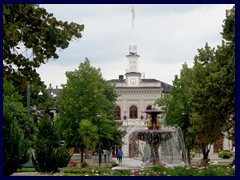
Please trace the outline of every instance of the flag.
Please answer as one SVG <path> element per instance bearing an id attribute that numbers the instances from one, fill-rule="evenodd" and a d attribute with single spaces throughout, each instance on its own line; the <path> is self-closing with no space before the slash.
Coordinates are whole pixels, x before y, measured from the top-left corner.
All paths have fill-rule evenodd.
<path id="1" fill-rule="evenodd" d="M 132 15 L 132 31 L 134 29 L 134 25 L 135 13 L 133 5 L 132 7 L 132 11 L 131 9 Z"/>

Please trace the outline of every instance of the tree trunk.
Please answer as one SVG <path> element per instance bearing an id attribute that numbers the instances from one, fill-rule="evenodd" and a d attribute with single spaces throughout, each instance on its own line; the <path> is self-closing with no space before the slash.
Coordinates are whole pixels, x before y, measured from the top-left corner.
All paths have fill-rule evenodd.
<path id="1" fill-rule="evenodd" d="M 210 165 L 209 164 L 210 159 L 208 159 L 208 156 L 210 149 L 211 148 L 205 147 L 202 149 L 203 154 L 203 158 L 201 164 L 206 167 L 206 166 Z"/>
<path id="2" fill-rule="evenodd" d="M 191 163 L 191 158 L 190 149 L 191 148 L 187 147 L 187 151 L 188 165 L 192 164 Z"/>
<path id="3" fill-rule="evenodd" d="M 85 155 L 85 159 L 89 159 L 89 152 L 88 148 L 86 148 Z"/>
<path id="4" fill-rule="evenodd" d="M 84 159 L 83 155 L 84 149 L 83 147 L 79 148 L 81 149 L 81 163 L 83 163 L 83 157 Z"/>

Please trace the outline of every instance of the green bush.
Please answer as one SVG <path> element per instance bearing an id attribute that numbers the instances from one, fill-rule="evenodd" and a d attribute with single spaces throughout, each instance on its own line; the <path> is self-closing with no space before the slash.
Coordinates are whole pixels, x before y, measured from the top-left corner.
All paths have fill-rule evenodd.
<path id="1" fill-rule="evenodd" d="M 62 173 L 63 171 L 64 176 L 109 176 L 110 174 L 110 169 L 108 168 L 100 168 L 102 169 L 94 168 L 80 168 L 74 167 L 76 168 L 64 167 Z"/>
<path id="2" fill-rule="evenodd" d="M 17 171 L 17 169 L 21 167 L 21 165 L 27 162 L 28 158 L 28 150 L 32 145 L 34 134 L 35 127 L 33 120 L 26 109 L 21 102 L 22 97 L 15 89 L 11 81 L 6 81 L 4 78 L 3 87 L 4 92 L 3 94 L 4 98 L 3 103 L 3 119 L 4 117 L 3 126 L 3 174 L 6 176 L 10 175 Z"/>
<path id="3" fill-rule="evenodd" d="M 118 163 L 114 162 L 111 163 L 113 168 L 114 167 L 115 167 L 119 165 Z"/>
<path id="4" fill-rule="evenodd" d="M 25 149 L 23 147 L 24 141 L 24 134 L 18 123 L 17 114 L 18 114 L 17 109 L 18 107 L 13 103 L 7 103 L 5 102 L 3 107 L 4 119 L 3 130 L 4 134 L 3 143 L 4 151 L 3 149 L 4 154 L 3 169 L 3 174 L 6 176 L 10 175 L 17 171 L 18 167 L 19 169 L 21 165 L 21 158 L 24 153 Z"/>
<path id="5" fill-rule="evenodd" d="M 118 171 L 113 171 L 112 174 L 114 176 L 130 176 L 131 174 L 131 170 L 116 170 Z"/>
<path id="6" fill-rule="evenodd" d="M 221 151 L 218 153 L 218 157 L 225 158 L 231 158 L 229 157 L 233 156 L 233 152 L 228 150 L 223 150 L 225 151 Z"/>
<path id="7" fill-rule="evenodd" d="M 149 169 L 141 171 L 138 174 L 134 173 L 135 176 L 234 176 L 235 174 L 235 169 L 227 166 L 222 167 L 216 166 L 211 166 L 204 168 L 205 167 L 200 167 L 198 168 L 190 166 L 191 167 L 181 167 L 181 166 L 170 168 L 165 167 L 161 166 L 156 166 Z"/>
<path id="8" fill-rule="evenodd" d="M 196 152 L 193 150 L 189 152 L 191 153 L 190 154 L 192 158 L 196 156 Z"/>
<path id="9" fill-rule="evenodd" d="M 58 167 L 63 168 L 61 167 L 66 167 L 69 163 L 71 158 L 71 154 L 70 156 L 68 149 L 64 146 L 61 146 L 57 148 L 56 159 L 57 159 Z"/>
<path id="10" fill-rule="evenodd" d="M 41 172 L 57 172 L 59 168 L 61 168 L 67 166 L 69 162 L 71 157 L 66 148 L 60 144 L 60 140 L 59 135 L 53 123 L 49 120 L 47 116 L 44 116 L 44 117 L 39 123 L 38 131 L 34 149 L 35 155 L 32 159 L 34 167 L 35 167 L 36 171 Z"/>
<path id="11" fill-rule="evenodd" d="M 86 168 L 88 165 L 89 164 L 85 161 L 84 160 L 81 164 L 82 169 L 83 168 Z"/>

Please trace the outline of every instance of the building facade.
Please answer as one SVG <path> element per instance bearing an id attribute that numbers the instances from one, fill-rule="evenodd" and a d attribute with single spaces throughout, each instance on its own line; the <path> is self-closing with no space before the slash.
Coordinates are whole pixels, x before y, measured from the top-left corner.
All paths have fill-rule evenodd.
<path id="1" fill-rule="evenodd" d="M 129 54 L 126 56 L 128 64 L 127 72 L 123 75 L 119 75 L 119 78 L 110 80 L 110 81 L 115 87 L 115 89 L 119 96 L 118 97 L 116 103 L 116 107 L 115 111 L 116 115 L 116 120 L 122 122 L 122 127 L 127 133 L 123 140 L 124 144 L 122 148 L 125 156 L 127 157 L 129 154 L 129 136 L 134 130 L 147 128 L 146 126 L 147 120 L 147 116 L 144 111 L 151 108 L 154 103 L 154 101 L 163 97 L 165 93 L 169 93 L 170 91 L 171 85 L 165 83 L 155 79 L 144 79 L 138 68 L 140 55 L 137 54 L 137 46 L 133 45 L 134 46 L 129 46 Z"/>

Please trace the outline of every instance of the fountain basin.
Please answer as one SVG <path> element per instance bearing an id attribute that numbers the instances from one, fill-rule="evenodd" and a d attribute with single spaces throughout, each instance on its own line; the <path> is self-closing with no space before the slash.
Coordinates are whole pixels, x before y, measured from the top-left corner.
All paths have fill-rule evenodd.
<path id="1" fill-rule="evenodd" d="M 165 141 L 172 138 L 172 133 L 177 132 L 174 130 L 158 129 L 149 129 L 145 130 L 140 130 L 132 132 L 131 136 L 143 141 L 147 142 L 149 144 L 159 144 L 162 142 L 160 141 Z"/>

